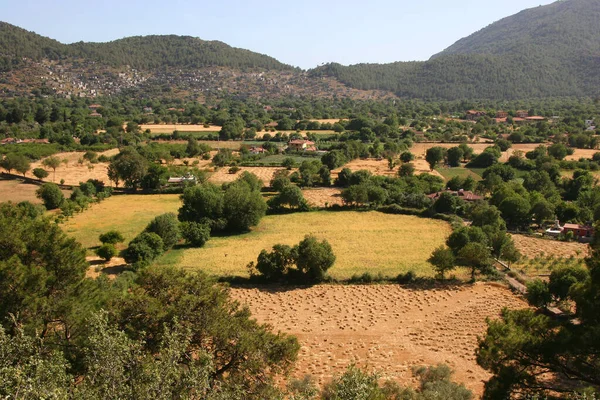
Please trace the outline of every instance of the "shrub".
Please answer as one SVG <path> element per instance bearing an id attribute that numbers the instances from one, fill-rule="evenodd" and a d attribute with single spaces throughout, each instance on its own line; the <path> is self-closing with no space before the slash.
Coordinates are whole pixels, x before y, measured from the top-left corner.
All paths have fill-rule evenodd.
<path id="1" fill-rule="evenodd" d="M 42 168 L 35 168 L 32 172 L 34 176 L 40 180 L 41 180 L 47 177 L 49 174 L 47 171 Z"/>
<path id="2" fill-rule="evenodd" d="M 114 245 L 110 244 L 106 243 L 108 244 L 104 244 L 97 249 L 95 250 L 96 254 L 107 262 L 111 260 L 112 258 L 113 257 L 117 255 L 117 251 Z"/>
<path id="3" fill-rule="evenodd" d="M 124 241 L 124 237 L 123 236 L 120 232 L 115 230 L 111 230 L 99 236 L 99 240 L 104 244 L 110 244 L 114 245 L 118 243 L 120 243 Z"/>
<path id="4" fill-rule="evenodd" d="M 208 224 L 204 224 L 191 221 L 181 223 L 180 227 L 181 233 L 186 242 L 191 245 L 195 247 L 202 247 L 210 238 L 210 227 Z"/>
<path id="5" fill-rule="evenodd" d="M 147 265 L 157 257 L 163 253 L 164 249 L 164 245 L 160 236 L 152 232 L 143 232 L 132 240 L 124 253 L 124 258 L 127 263 L 132 264 L 136 267 L 142 267 Z"/>
<path id="6" fill-rule="evenodd" d="M 324 280 L 328 269 L 332 267 L 336 258 L 329 243 L 325 240 L 319 242 L 315 236 L 308 235 L 298 244 L 297 255 L 297 263 L 298 270 L 304 274 L 308 281 L 313 282 L 320 282 Z"/>
<path id="7" fill-rule="evenodd" d="M 241 168 L 237 166 L 233 166 L 231 167 L 230 167 L 228 171 L 230 175 L 231 174 L 235 174 L 240 171 Z"/>
<path id="8" fill-rule="evenodd" d="M 147 232 L 151 232 L 157 234 L 162 240 L 165 250 L 167 250 L 174 246 L 179 240 L 181 236 L 178 218 L 174 213 L 167 213 L 158 216 L 148 224 L 145 230 Z"/>
<path id="9" fill-rule="evenodd" d="M 56 184 L 52 183 L 46 183 L 36 190 L 36 197 L 41 199 L 45 207 L 49 210 L 55 209 L 60 207 L 64 200 L 64 196 L 61 190 Z"/>

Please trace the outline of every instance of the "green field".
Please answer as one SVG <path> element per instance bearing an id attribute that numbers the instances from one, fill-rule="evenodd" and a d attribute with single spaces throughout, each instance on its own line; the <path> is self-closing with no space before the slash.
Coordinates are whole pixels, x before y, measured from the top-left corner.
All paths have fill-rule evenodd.
<path id="1" fill-rule="evenodd" d="M 296 164 L 300 164 L 304 161 L 321 160 L 321 155 L 309 156 L 303 156 L 292 154 L 277 154 L 267 156 L 258 160 L 246 162 L 242 162 L 242 165 L 262 166 L 265 165 L 271 166 L 276 165 L 280 166 L 285 158 L 290 158 L 294 160 Z"/>
<path id="2" fill-rule="evenodd" d="M 420 218 L 412 216 L 391 215 L 374 212 L 324 212 L 316 212 L 269 216 L 265 217 L 252 232 L 237 236 L 212 238 L 204 248 L 185 248 L 174 250 L 164 255 L 158 262 L 162 265 L 176 265 L 188 270 L 201 270 L 213 275 L 224 276 L 248 276 L 246 265 L 255 260 L 262 249 L 270 249 L 274 244 L 281 243 L 291 245 L 298 243 L 305 235 L 310 233 L 329 241 L 337 258 L 335 265 L 329 272 L 334 278 L 343 279 L 349 278 L 354 274 L 366 272 L 394 277 L 399 274 L 411 270 L 422 276 L 433 276 L 433 272 L 426 260 L 434 249 L 443 244 L 450 231 L 449 225 L 445 222 Z"/>
<path id="3" fill-rule="evenodd" d="M 444 178 L 447 181 L 457 176 L 463 179 L 465 179 L 470 176 L 477 181 L 480 181 L 482 177 L 480 174 L 470 169 L 465 168 L 461 167 L 447 168 L 438 167 L 440 168 L 436 168 L 436 171 L 440 173 Z"/>
<path id="4" fill-rule="evenodd" d="M 62 225 L 63 230 L 82 244 L 87 249 L 101 244 L 98 238 L 100 234 L 113 229 L 121 232 L 125 238 L 124 246 L 145 228 L 152 219 L 158 215 L 169 212 L 177 212 L 181 205 L 180 195 L 120 195 L 111 197 L 98 204 L 94 204 L 87 210 L 74 216 Z"/>

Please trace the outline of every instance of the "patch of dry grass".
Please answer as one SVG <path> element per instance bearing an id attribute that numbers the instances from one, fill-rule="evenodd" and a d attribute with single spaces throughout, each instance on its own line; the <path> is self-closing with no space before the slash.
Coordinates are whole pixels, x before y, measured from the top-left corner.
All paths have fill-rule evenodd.
<path id="1" fill-rule="evenodd" d="M 442 244 L 450 233 L 450 226 L 445 222 L 420 218 L 412 216 L 390 215 L 374 212 L 313 212 L 285 215 L 266 216 L 252 232 L 237 236 L 212 238 L 203 248 L 176 250 L 167 255 L 163 263 L 175 264 L 188 270 L 202 270 L 210 274 L 224 276 L 228 275 L 247 276 L 246 264 L 256 259 L 261 250 L 270 249 L 277 243 L 292 245 L 296 244 L 307 234 L 314 234 L 320 239 L 328 239 L 337 258 L 336 263 L 329 272 L 334 278 L 345 279 L 357 273 L 369 272 L 373 274 L 381 273 L 388 276 L 393 276 L 412 270 L 421 276 L 434 276 L 433 270 L 426 260 L 434 249 Z"/>
<path id="2" fill-rule="evenodd" d="M 35 204 L 42 204 L 41 200 L 37 198 L 35 193 L 39 186 L 22 182 L 18 180 L 0 180 L 0 202 L 6 202 L 10 201 L 16 203 L 24 201 L 28 201 Z M 65 196 L 70 196 L 70 191 L 64 190 L 63 192 Z"/>
<path id="3" fill-rule="evenodd" d="M 125 195 L 113 196 L 98 204 L 92 205 L 90 209 L 74 216 L 63 224 L 63 230 L 82 244 L 86 248 L 97 246 L 101 244 L 98 238 L 100 234 L 110 230 L 119 230 L 125 238 L 125 245 L 144 229 L 151 220 L 158 215 L 169 212 L 177 212 L 181 205 L 180 195 L 166 195 Z"/>

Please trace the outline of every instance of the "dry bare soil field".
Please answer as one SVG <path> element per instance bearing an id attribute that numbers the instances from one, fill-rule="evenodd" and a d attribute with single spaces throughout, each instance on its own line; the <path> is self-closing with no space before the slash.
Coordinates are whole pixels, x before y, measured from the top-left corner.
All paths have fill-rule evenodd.
<path id="1" fill-rule="evenodd" d="M 464 384 L 479 397 L 483 389 L 483 381 L 491 377 L 475 361 L 477 337 L 483 335 L 486 329 L 485 318 L 497 318 L 502 308 L 525 308 L 526 303 L 506 288 L 498 285 L 478 283 L 473 285 L 425 290 L 405 288 L 398 285 L 338 286 L 321 285 L 308 288 L 231 288 L 232 296 L 248 307 L 259 322 L 271 324 L 275 329 L 298 337 L 302 348 L 294 372 L 295 376 L 313 375 L 321 385 L 343 372 L 348 365 L 352 364 L 379 372 L 382 378 L 395 380 L 402 384 L 416 384 L 410 372 L 413 366 L 445 363 L 455 370 L 454 380 Z"/>
<path id="2" fill-rule="evenodd" d="M 435 248 L 442 245 L 451 231 L 449 224 L 442 221 L 419 218 L 412 216 L 390 215 L 374 212 L 333 212 L 321 211 L 316 212 L 266 216 L 250 233 L 227 237 L 212 237 L 203 248 L 173 250 L 158 261 L 164 264 L 176 265 L 187 270 L 201 270 L 212 275 L 225 276 L 229 275 L 240 276 L 248 276 L 246 267 L 249 262 L 255 261 L 262 249 L 271 250 L 272 246 L 279 243 L 291 245 L 297 244 L 307 234 L 313 234 L 320 239 L 328 239 L 337 258 L 335 264 L 328 272 L 337 279 L 348 279 L 354 274 L 367 272 L 395 277 L 412 269 L 418 276 L 433 276 L 433 270 L 426 260 Z"/>

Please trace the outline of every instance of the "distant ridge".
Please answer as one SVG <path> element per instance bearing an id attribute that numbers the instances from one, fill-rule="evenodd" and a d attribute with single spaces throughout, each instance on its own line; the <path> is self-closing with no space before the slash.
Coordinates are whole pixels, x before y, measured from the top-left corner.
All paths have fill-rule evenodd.
<path id="1" fill-rule="evenodd" d="M 600 0 L 563 0 L 544 6 L 532 8 L 503 19 L 457 42 L 425 62 L 400 62 L 388 64 L 359 64 L 346 67 L 333 62 L 305 72 L 285 64 L 269 56 L 233 47 L 219 41 L 207 41 L 187 36 L 136 36 L 105 43 L 76 43 L 67 45 L 0 21 L 0 96 L 22 95 L 42 88 L 44 93 L 63 95 L 79 95 L 114 94 L 126 89 L 148 95 L 180 93 L 184 95 L 225 95 L 266 97 L 273 96 L 346 96 L 355 98 L 394 97 L 433 100 L 490 99 L 506 100 L 551 97 L 600 97 Z M 210 68 L 221 68 L 217 73 Z"/>
<path id="2" fill-rule="evenodd" d="M 105 43 L 88 43 L 80 42 L 67 45 L 4 22 L 0 22 L 0 52 L 1 56 L 0 67 L 6 70 L 19 65 L 22 57 L 38 60 L 45 58 L 52 60 L 63 60 L 71 58 L 80 58 L 94 61 L 115 67 L 127 65 L 139 69 L 152 69 L 166 67 L 195 68 L 217 66 L 237 68 L 261 68 L 273 70 L 289 70 L 294 67 L 284 64 L 271 57 L 242 49 L 234 48 L 224 43 L 216 41 L 205 41 L 189 36 L 159 35 L 130 37 Z"/>
<path id="3" fill-rule="evenodd" d="M 354 88 L 390 90 L 403 97 L 454 99 L 474 98 L 511 99 L 534 97 L 569 96 L 600 96 L 600 0 L 565 0 L 526 10 L 501 20 L 457 42 L 428 61 L 418 63 L 362 64 L 346 67 L 336 64 L 330 64 L 315 70 L 313 74 L 331 76 Z"/>

